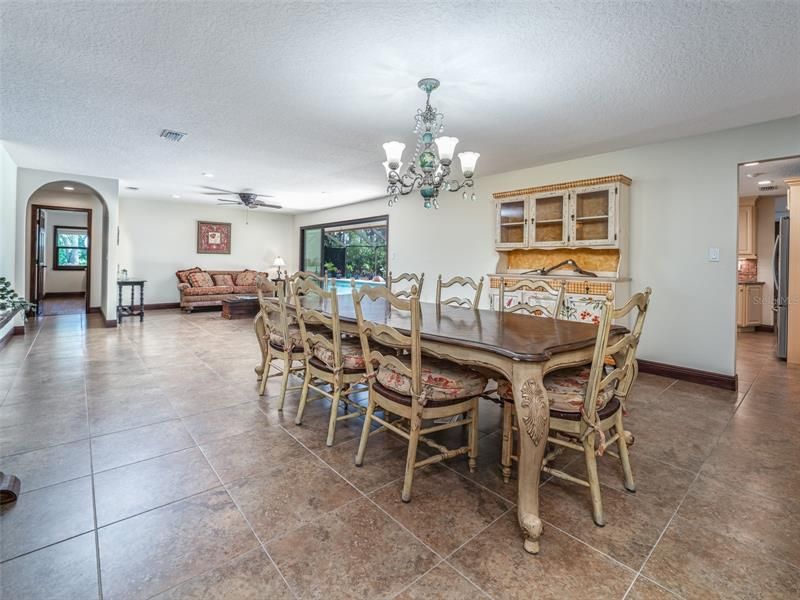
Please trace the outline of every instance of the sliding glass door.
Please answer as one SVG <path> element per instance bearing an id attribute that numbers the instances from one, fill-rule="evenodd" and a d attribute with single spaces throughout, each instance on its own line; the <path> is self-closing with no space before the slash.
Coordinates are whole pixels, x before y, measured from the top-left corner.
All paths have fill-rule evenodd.
<path id="1" fill-rule="evenodd" d="M 301 228 L 301 269 L 322 275 L 326 273 L 333 278 L 350 278 L 369 281 L 384 281 L 388 272 L 388 217 L 383 216 L 353 221 L 329 223 Z"/>

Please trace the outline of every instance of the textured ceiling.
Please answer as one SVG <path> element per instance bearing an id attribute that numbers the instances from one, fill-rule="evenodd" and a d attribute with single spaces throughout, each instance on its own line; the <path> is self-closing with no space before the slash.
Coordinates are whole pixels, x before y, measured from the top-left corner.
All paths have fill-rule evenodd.
<path id="1" fill-rule="evenodd" d="M 3 2 L 0 36 L 0 136 L 19 165 L 121 179 L 121 196 L 196 199 L 200 184 L 272 194 L 290 211 L 308 210 L 380 196 L 384 189 L 381 142 L 396 138 L 412 144 L 413 115 L 425 98 L 415 85 L 421 76 L 436 76 L 444 82 L 432 101 L 446 116 L 447 133 L 461 138 L 459 149 L 481 151 L 478 175 L 496 173 L 565 158 L 800 114 L 800 2 L 493 2 L 62 2 Z M 189 133 L 183 142 L 171 143 L 157 137 L 163 127 Z M 215 179 L 203 178 L 202 171 L 214 172 Z"/>
<path id="2" fill-rule="evenodd" d="M 740 166 L 739 173 L 739 197 L 754 196 L 782 196 L 787 194 L 787 187 L 783 180 L 800 176 L 800 157 L 758 162 L 756 165 Z M 761 191 L 757 182 L 768 180 L 778 189 L 771 191 Z"/>

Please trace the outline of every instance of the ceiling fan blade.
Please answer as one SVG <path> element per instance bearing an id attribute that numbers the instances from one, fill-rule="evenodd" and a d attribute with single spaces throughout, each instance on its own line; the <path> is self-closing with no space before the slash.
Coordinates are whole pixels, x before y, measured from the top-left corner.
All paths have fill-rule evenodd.
<path id="1" fill-rule="evenodd" d="M 241 204 L 241 201 L 237 200 L 226 199 L 222 198 L 218 198 L 218 201 L 226 203 L 239 204 Z"/>
<path id="2" fill-rule="evenodd" d="M 257 206 L 270 208 L 277 209 L 282 209 L 282 206 L 277 204 L 273 204 L 262 202 L 264 201 L 257 200 L 250 205 L 253 206 Z"/>
<path id="3" fill-rule="evenodd" d="M 201 188 L 213 191 L 215 193 L 231 194 L 238 195 L 238 192 L 223 189 L 210 186 L 200 186 Z"/>
<path id="4" fill-rule="evenodd" d="M 258 197 L 267 198 L 272 198 L 275 196 L 263 194 L 254 194 Z"/>

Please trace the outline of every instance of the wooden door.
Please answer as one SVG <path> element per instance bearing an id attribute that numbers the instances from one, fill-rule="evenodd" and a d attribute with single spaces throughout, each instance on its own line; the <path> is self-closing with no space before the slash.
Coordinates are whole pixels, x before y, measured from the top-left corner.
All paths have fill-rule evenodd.
<path id="1" fill-rule="evenodd" d="M 46 240 L 46 213 L 41 208 L 36 208 L 34 216 L 36 225 L 35 230 L 36 239 L 34 257 L 34 289 L 33 300 L 36 304 L 36 315 L 40 316 L 43 310 L 42 303 L 45 292 L 45 277 L 47 265 Z"/>

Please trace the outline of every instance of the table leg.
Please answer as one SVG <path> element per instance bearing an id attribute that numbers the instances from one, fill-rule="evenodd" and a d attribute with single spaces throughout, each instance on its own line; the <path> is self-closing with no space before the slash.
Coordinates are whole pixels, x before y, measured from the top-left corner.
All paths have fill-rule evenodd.
<path id="1" fill-rule="evenodd" d="M 254 319 L 254 329 L 258 342 L 261 355 L 261 359 L 259 363 L 255 368 L 256 375 L 259 381 L 263 375 L 263 367 L 267 351 L 265 339 L 266 337 L 266 330 L 263 319 L 263 315 L 260 310 Z"/>
<path id="2" fill-rule="evenodd" d="M 517 362 L 513 366 L 513 393 L 519 429 L 520 452 L 518 466 L 519 480 L 518 503 L 518 520 L 524 536 L 524 548 L 527 552 L 535 554 L 539 552 L 539 538 L 542 532 L 542 524 L 539 514 L 539 489 L 541 468 L 546 447 L 549 428 L 549 401 L 543 382 L 542 364 Z"/>
<path id="3" fill-rule="evenodd" d="M 117 317 L 117 321 L 121 326 L 122 320 L 122 314 L 121 310 L 122 304 L 122 286 L 118 284 L 118 296 Z"/>
<path id="4" fill-rule="evenodd" d="M 143 289 L 144 285 L 140 284 L 139 288 L 140 294 L 140 312 L 139 316 L 140 318 L 140 322 L 143 322 L 144 314 L 144 310 Z"/>

